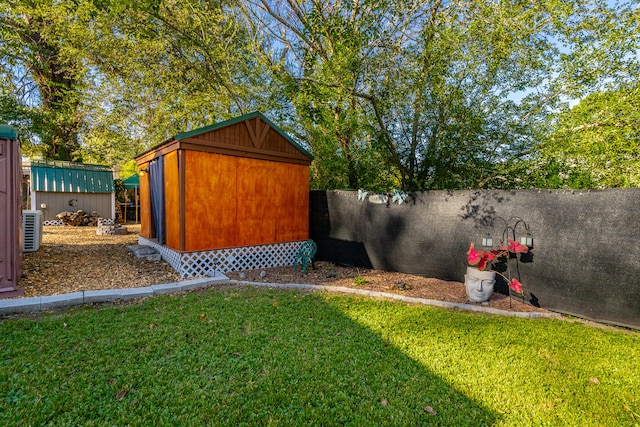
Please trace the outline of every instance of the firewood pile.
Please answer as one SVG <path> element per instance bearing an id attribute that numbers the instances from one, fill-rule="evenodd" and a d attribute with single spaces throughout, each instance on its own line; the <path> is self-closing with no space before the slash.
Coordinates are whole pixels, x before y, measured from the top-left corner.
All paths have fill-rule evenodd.
<path id="1" fill-rule="evenodd" d="M 60 213 L 55 216 L 66 225 L 77 226 L 97 226 L 98 221 L 99 217 L 98 213 L 95 211 L 88 213 L 82 210 L 79 210 L 75 212 L 71 212 L 65 211 Z"/>

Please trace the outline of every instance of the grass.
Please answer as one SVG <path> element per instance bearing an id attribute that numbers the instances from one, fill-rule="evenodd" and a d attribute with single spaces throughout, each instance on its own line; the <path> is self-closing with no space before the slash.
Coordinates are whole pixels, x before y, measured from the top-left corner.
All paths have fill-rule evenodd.
<path id="1" fill-rule="evenodd" d="M 355 286 L 362 286 L 367 284 L 368 282 L 368 280 L 364 277 L 360 276 L 356 276 L 355 278 L 354 276 L 353 282 Z"/>
<path id="2" fill-rule="evenodd" d="M 78 308 L 68 311 L 0 321 L 0 425 L 131 425 L 136 426 L 215 425 L 362 425 L 523 426 L 527 425 L 590 426 L 637 426 L 640 422 L 640 336 L 598 329 L 571 322 L 541 319 L 535 320 L 488 316 L 354 297 L 273 290 L 232 288 L 226 290 L 152 298 L 140 304 Z"/>

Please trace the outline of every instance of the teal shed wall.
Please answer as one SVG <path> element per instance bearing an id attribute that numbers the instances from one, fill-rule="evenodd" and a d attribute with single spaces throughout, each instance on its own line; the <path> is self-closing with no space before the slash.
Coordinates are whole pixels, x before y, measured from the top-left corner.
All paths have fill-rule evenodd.
<path id="1" fill-rule="evenodd" d="M 105 166 L 57 161 L 31 161 L 31 190 L 38 192 L 94 193 L 110 193 L 114 192 L 114 185 L 113 174 L 110 168 Z"/>

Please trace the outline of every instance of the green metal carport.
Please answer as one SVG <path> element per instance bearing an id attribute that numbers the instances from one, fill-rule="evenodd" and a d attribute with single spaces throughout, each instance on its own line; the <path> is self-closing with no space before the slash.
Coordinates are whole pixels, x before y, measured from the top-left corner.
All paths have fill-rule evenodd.
<path id="1" fill-rule="evenodd" d="M 130 176 L 123 180 L 123 185 L 126 190 L 132 189 L 134 190 L 134 204 L 133 208 L 135 209 L 135 224 L 139 223 L 139 195 L 140 179 L 138 174 Z M 127 210 L 129 206 L 127 198 L 125 198 L 124 210 L 123 217 L 125 224 L 127 220 Z M 129 196 L 125 190 L 125 197 Z"/>

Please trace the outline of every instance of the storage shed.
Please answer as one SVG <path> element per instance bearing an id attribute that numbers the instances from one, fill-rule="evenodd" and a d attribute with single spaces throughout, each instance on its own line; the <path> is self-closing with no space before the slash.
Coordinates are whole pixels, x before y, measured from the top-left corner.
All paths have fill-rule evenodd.
<path id="1" fill-rule="evenodd" d="M 31 173 L 30 181 L 31 185 L 31 209 L 38 209 L 43 211 L 45 225 L 63 225 L 55 216 L 61 212 L 82 210 L 89 213 L 96 211 L 101 218 L 111 221 L 115 219 L 115 198 L 113 172 L 108 166 L 61 161 L 32 161 L 30 169 Z"/>
<path id="2" fill-rule="evenodd" d="M 226 271 L 287 265 L 292 265 L 299 246 L 308 239 L 309 191 L 309 167 L 313 157 L 258 111 L 226 121 L 180 134 L 136 157 L 140 171 L 140 207 L 141 223 L 140 244 L 155 246 L 164 258 L 184 277 L 203 276 L 214 270 Z"/>
<path id="3" fill-rule="evenodd" d="M 22 247 L 21 239 L 22 235 L 21 190 L 22 178 L 20 145 L 14 128 L 7 125 L 0 125 L 0 298 L 14 297 L 23 294 L 24 290 L 17 288 L 19 279 L 21 275 Z"/>

